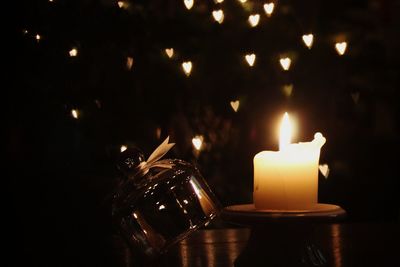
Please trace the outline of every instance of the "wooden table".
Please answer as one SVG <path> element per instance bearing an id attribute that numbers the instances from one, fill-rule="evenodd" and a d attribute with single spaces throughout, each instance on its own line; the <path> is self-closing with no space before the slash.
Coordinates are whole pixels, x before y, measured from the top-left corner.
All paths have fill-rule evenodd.
<path id="1" fill-rule="evenodd" d="M 359 266 L 400 266 L 400 225 L 397 223 L 352 223 L 350 224 L 333 224 L 317 225 L 311 237 L 312 243 L 310 243 L 309 253 L 304 254 L 304 262 L 299 262 L 297 266 L 332 266 L 336 267 Z M 157 266 L 180 266 L 185 267 L 190 266 L 235 266 L 235 261 L 247 245 L 252 230 L 248 228 L 230 228 L 226 229 L 210 229 L 198 230 L 186 239 L 173 246 Z M 259 256 L 249 261 L 247 266 L 256 266 L 261 261 L 269 257 L 267 250 Z M 262 248 L 264 243 L 256 244 Z M 289 239 L 285 242 L 291 242 Z"/>

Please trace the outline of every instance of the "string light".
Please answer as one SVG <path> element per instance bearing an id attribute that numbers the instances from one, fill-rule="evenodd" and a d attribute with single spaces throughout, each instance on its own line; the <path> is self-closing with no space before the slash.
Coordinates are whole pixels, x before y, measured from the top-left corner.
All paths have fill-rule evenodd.
<path id="1" fill-rule="evenodd" d="M 310 33 L 302 35 L 302 41 L 308 49 L 311 49 L 313 45 L 314 37 L 313 33 Z M 220 9 L 218 10 L 213 10 L 212 13 L 214 20 L 220 24 L 224 22 L 224 11 Z M 341 56 L 345 54 L 347 49 L 347 42 L 337 42 L 335 45 L 336 52 Z M 259 24 L 260 18 L 260 14 L 251 14 L 248 18 L 248 22 L 251 27 L 255 27 Z M 278 59 L 283 70 L 288 71 L 291 66 L 291 58 L 287 57 Z M 182 62 L 182 69 L 186 76 L 190 76 L 193 66 L 191 61 Z M 264 10 L 266 15 L 269 17 L 273 14 L 275 7 L 275 3 L 271 2 L 263 5 Z M 254 66 L 257 57 L 253 52 L 252 54 L 246 54 L 245 59 L 250 68 Z M 202 136 L 197 136 L 192 139 L 193 146 L 198 150 L 201 149 L 203 138 Z M 283 85 L 282 90 L 285 96 L 290 97 L 293 91 L 293 84 Z M 239 99 L 234 101 L 230 101 L 230 105 L 235 112 L 237 112 L 240 104 Z M 131 70 L 133 66 L 133 57 L 126 57 L 126 66 L 128 70 Z M 194 5 L 194 0 L 183 0 L 185 6 L 189 11 Z M 166 55 L 170 58 L 174 57 L 174 48 L 165 48 Z M 78 54 L 78 48 L 72 48 L 69 52 L 69 57 L 76 57 Z M 72 108 L 71 113 L 72 118 L 78 119 L 80 115 L 78 110 Z M 119 8 L 127 8 L 129 3 L 125 1 L 117 1 Z M 43 37 L 37 33 L 34 37 L 38 43 Z M 157 128 L 157 136 L 160 137 L 162 130 Z M 121 148 L 121 153 L 128 148 L 122 144 Z M 224 0 L 213 0 L 218 4 L 224 2 Z M 246 3 L 248 0 L 238 0 L 242 3 Z M 28 30 L 24 29 L 23 33 L 28 35 Z M 358 96 L 353 98 L 353 100 L 358 101 Z M 53 2 L 55 0 L 48 0 L 49 2 Z"/>
<path id="2" fill-rule="evenodd" d="M 344 55 L 345 52 L 347 48 L 347 42 L 339 42 L 341 43 L 336 43 L 335 46 L 335 48 L 338 54 L 340 55 Z"/>
<path id="3" fill-rule="evenodd" d="M 118 1 L 117 4 L 119 7 L 119 8 L 123 9 L 127 9 L 129 7 L 129 3 L 124 1 Z"/>
<path id="4" fill-rule="evenodd" d="M 126 66 L 128 70 L 131 70 L 133 65 L 133 61 L 134 63 L 133 58 L 134 57 L 130 57 L 128 56 L 126 60 Z"/>
<path id="5" fill-rule="evenodd" d="M 200 151 L 202 147 L 203 143 L 203 136 L 199 135 L 195 136 L 192 140 L 192 143 L 194 147 L 197 151 Z"/>
<path id="6" fill-rule="evenodd" d="M 79 118 L 79 114 L 78 110 L 74 109 L 72 109 L 71 112 L 71 114 L 74 119 L 78 119 Z"/>
<path id="7" fill-rule="evenodd" d="M 256 56 L 253 52 L 252 54 L 249 54 L 245 55 L 245 59 L 250 67 L 252 67 L 253 66 L 255 62 Z"/>
<path id="8" fill-rule="evenodd" d="M 184 4 L 187 9 L 189 10 L 193 7 L 194 3 L 194 0 L 184 0 Z"/>
<path id="9" fill-rule="evenodd" d="M 264 9 L 265 12 L 268 17 L 270 17 L 272 14 L 274 10 L 275 5 L 272 1 L 271 3 L 267 3 L 263 5 Z"/>
<path id="10" fill-rule="evenodd" d="M 121 153 L 125 151 L 126 149 L 127 151 L 127 146 L 125 145 L 121 145 L 120 150 Z"/>
<path id="11" fill-rule="evenodd" d="M 287 84 L 282 87 L 282 91 L 285 96 L 289 98 L 292 94 L 293 90 L 293 84 Z"/>
<path id="12" fill-rule="evenodd" d="M 310 49 L 311 49 L 313 42 L 314 37 L 313 34 L 309 33 L 311 34 L 304 34 L 302 37 L 302 39 L 305 45 Z"/>
<path id="13" fill-rule="evenodd" d="M 217 21 L 220 25 L 223 22 L 224 18 L 224 14 L 223 10 L 219 9 L 221 10 L 214 10 L 212 13 L 212 15 L 215 21 Z"/>
<path id="14" fill-rule="evenodd" d="M 288 57 L 284 57 L 286 58 L 280 58 L 279 63 L 280 61 L 280 64 L 283 69 L 283 70 L 288 71 L 290 67 L 291 63 L 291 59 Z"/>
<path id="15" fill-rule="evenodd" d="M 257 26 L 259 22 L 260 16 L 259 14 L 252 14 L 254 15 L 250 15 L 248 18 L 248 21 L 251 27 L 255 27 Z"/>
<path id="16" fill-rule="evenodd" d="M 234 100 L 236 101 L 230 101 L 230 105 L 234 111 L 235 112 L 237 112 L 240 104 L 240 101 L 238 100 Z"/>
<path id="17" fill-rule="evenodd" d="M 174 55 L 174 49 L 172 48 L 166 48 L 165 51 L 166 55 L 170 58 L 172 58 Z"/>
<path id="18" fill-rule="evenodd" d="M 320 165 L 319 166 L 319 170 L 324 177 L 327 178 L 328 178 L 330 169 L 329 168 L 328 164 L 322 164 Z"/>
<path id="19" fill-rule="evenodd" d="M 185 61 L 187 62 L 183 62 L 182 65 L 183 70 L 186 76 L 190 76 L 192 69 L 192 62 L 190 61 Z"/>
<path id="20" fill-rule="evenodd" d="M 76 48 L 72 48 L 69 52 L 70 57 L 76 57 L 78 54 L 78 50 Z"/>

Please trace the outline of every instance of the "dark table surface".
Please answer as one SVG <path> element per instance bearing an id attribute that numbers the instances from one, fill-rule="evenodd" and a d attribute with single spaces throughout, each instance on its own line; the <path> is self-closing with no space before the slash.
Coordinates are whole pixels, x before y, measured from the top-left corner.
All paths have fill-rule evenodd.
<path id="1" fill-rule="evenodd" d="M 396 223 L 346 223 L 344 224 L 325 224 L 315 226 L 304 248 L 302 260 L 291 262 L 291 266 L 333 266 L 337 267 L 354 266 L 400 266 L 400 225 Z M 234 261 L 247 249 L 254 250 L 241 266 L 287 266 L 286 258 L 280 263 L 269 264 L 269 258 L 275 258 L 268 244 L 272 240 L 267 237 L 257 238 L 251 241 L 251 228 L 228 228 L 226 229 L 205 229 L 196 231 L 186 239 L 173 246 L 157 266 L 237 266 Z M 283 244 L 293 244 L 293 239 L 283 236 Z"/>

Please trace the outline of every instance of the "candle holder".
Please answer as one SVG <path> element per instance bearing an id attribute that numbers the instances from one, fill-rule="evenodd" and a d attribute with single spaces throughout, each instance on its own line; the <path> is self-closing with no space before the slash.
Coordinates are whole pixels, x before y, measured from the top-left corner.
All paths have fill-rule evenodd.
<path id="1" fill-rule="evenodd" d="M 249 204 L 229 206 L 224 208 L 221 214 L 222 219 L 229 222 L 242 225 L 251 226 L 251 233 L 247 245 L 235 261 L 235 266 L 239 267 L 244 266 L 292 266 L 333 266 L 330 260 L 312 240 L 316 224 L 337 222 L 345 218 L 346 214 L 345 210 L 336 205 L 317 203 L 314 208 L 306 210 L 260 210 L 255 208 L 254 204 Z"/>

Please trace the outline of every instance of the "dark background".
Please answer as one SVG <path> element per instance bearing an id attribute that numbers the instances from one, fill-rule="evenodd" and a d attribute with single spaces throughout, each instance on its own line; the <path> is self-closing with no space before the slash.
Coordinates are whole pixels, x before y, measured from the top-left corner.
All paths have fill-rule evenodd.
<path id="1" fill-rule="evenodd" d="M 19 1 L 13 35 L 15 47 L 12 85 L 7 88 L 5 132 L 7 167 L 11 174 L 5 178 L 8 194 L 6 206 L 11 208 L 6 217 L 12 228 L 5 232 L 12 237 L 9 247 L 16 253 L 12 261 L 17 266 L 24 264 L 43 266 L 113 266 L 109 199 L 119 173 L 114 167 L 121 145 L 139 146 L 147 156 L 168 136 L 177 144 L 167 156 L 183 159 L 196 164 L 224 206 L 252 201 L 252 159 L 259 151 L 277 149 L 278 139 L 276 135 L 277 122 L 286 110 L 296 119 L 298 131 L 294 141 L 309 141 L 318 130 L 328 139 L 321 151 L 320 163 L 328 163 L 331 172 L 326 180 L 320 173 L 319 202 L 339 204 L 348 211 L 348 222 L 375 222 L 400 221 L 398 161 L 399 141 L 399 68 L 400 30 L 398 17 L 400 2 L 395 0 L 343 1 L 279 1 L 272 16 L 268 18 L 262 9 L 264 2 L 252 0 L 242 6 L 238 1 L 226 0 L 221 4 L 197 0 L 189 12 L 181 1 L 127 1 L 129 8 L 119 8 L 115 0 L 56 1 Z M 190 141 L 196 135 L 204 136 L 204 148 L 197 156 Z M 292 56 L 293 61 L 289 72 L 282 71 L 278 59 L 283 54 Z M 220 8 L 225 11 L 225 20 L 221 25 L 212 20 L 211 11 Z M 301 41 L 302 34 L 314 32 L 314 44 L 310 51 Z M 346 54 L 339 57 L 334 48 L 335 41 L 348 41 Z M 254 28 L 248 27 L 247 18 L 252 13 L 260 13 L 260 24 Z M 251 69 L 242 58 L 249 51 L 257 54 L 255 66 Z M 182 72 L 181 63 L 186 60 L 193 61 L 193 70 L 188 78 Z M 175 49 L 175 56 L 170 60 L 163 51 L 170 46 Z M 238 112 L 233 111 L 229 103 L 234 100 L 241 100 Z M 286 85 L 293 85 L 292 95 L 286 96 L 282 89 Z M 79 51 L 77 57 L 70 57 L 69 52 L 73 47 Z M 78 120 L 71 116 L 71 109 L 79 110 Z M 132 69 L 126 67 L 127 57 L 133 58 Z M 225 226 L 217 220 L 211 227 Z"/>

